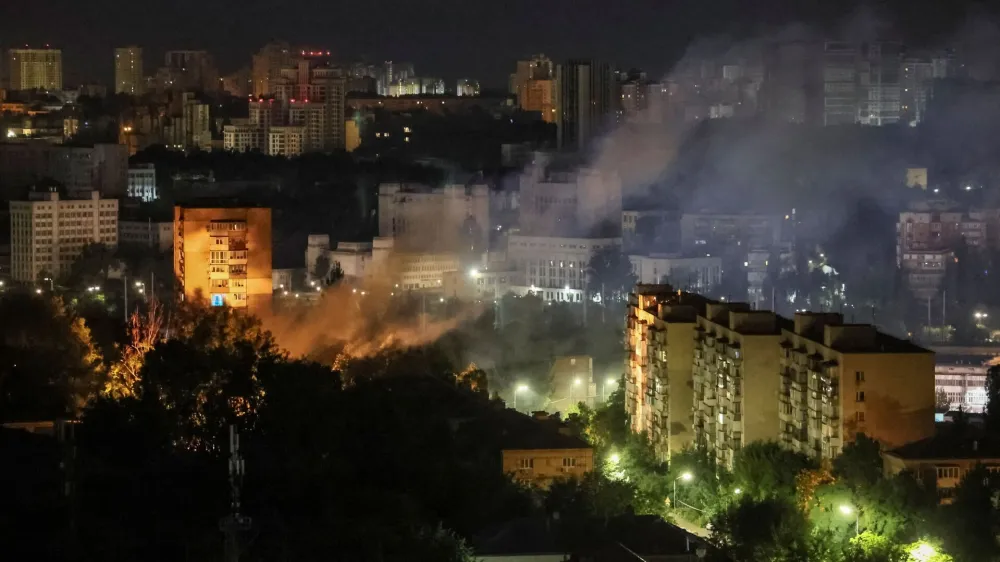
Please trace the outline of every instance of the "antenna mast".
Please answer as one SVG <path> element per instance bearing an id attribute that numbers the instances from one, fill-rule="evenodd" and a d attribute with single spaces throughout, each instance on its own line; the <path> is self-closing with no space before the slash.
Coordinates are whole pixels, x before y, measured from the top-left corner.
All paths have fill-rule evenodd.
<path id="1" fill-rule="evenodd" d="M 242 548 L 241 541 L 241 535 L 250 529 L 252 522 L 249 517 L 244 516 L 240 513 L 241 503 L 241 492 L 245 468 L 245 463 L 239 452 L 239 436 L 234 425 L 229 425 L 230 447 L 230 456 L 228 461 L 231 502 L 230 513 L 220 520 L 219 526 L 225 537 L 225 562 L 239 562 Z"/>

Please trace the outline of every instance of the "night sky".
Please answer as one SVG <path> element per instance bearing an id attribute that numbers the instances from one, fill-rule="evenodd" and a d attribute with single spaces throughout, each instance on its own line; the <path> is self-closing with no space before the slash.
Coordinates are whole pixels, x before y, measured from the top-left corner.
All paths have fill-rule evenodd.
<path id="1" fill-rule="evenodd" d="M 300 0 L 293 2 L 258 0 L 3 0 L 0 4 L 0 47 L 52 44 L 63 49 L 66 85 L 95 80 L 110 82 L 112 73 L 112 48 L 135 43 L 145 48 L 146 74 L 162 63 L 162 52 L 168 49 L 207 49 L 215 55 L 223 74 L 249 64 L 251 54 L 272 37 L 329 49 L 343 59 L 412 61 L 419 75 L 442 77 L 449 80 L 466 76 L 480 79 L 486 86 L 503 87 L 516 59 L 540 51 L 554 58 L 598 57 L 625 67 L 640 67 L 656 77 L 666 71 L 693 38 L 722 33 L 744 36 L 793 21 L 832 26 L 857 8 L 857 3 L 822 0 L 378 0 Z M 953 30 L 969 9 L 954 1 L 920 2 L 887 0 L 864 3 L 896 27 L 921 40 Z"/>

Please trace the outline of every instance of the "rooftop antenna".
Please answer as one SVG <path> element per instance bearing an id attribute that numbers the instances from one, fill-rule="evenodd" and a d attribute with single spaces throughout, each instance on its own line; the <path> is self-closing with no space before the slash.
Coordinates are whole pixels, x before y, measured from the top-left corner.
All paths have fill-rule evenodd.
<path id="1" fill-rule="evenodd" d="M 240 513 L 242 484 L 245 471 L 244 461 L 239 452 L 239 436 L 234 425 L 229 425 L 230 455 L 228 463 L 230 492 L 231 498 L 230 513 L 220 520 L 219 526 L 225 537 L 225 562 L 239 562 L 242 548 L 241 541 L 241 535 L 250 529 L 252 522 L 249 517 L 244 516 Z"/>

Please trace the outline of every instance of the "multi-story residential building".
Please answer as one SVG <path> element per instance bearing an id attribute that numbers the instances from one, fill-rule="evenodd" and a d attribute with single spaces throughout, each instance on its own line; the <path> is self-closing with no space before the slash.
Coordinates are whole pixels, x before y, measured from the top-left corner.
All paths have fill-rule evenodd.
<path id="1" fill-rule="evenodd" d="M 547 488 L 555 481 L 573 478 L 580 479 L 595 469 L 594 450 L 583 440 L 570 434 L 567 428 L 559 420 L 545 417 L 528 418 L 519 414 L 504 412 L 501 459 L 503 472 L 526 484 Z"/>
<path id="2" fill-rule="evenodd" d="M 668 284 L 691 292 L 709 293 L 721 284 L 722 268 L 722 259 L 718 256 L 706 256 L 702 254 L 691 256 L 676 254 L 650 254 L 648 255 L 629 255 L 637 282 L 641 284 Z"/>
<path id="3" fill-rule="evenodd" d="M 964 211 L 925 207 L 919 210 L 901 212 L 897 227 L 897 264 L 906 274 L 909 287 L 920 298 L 931 298 L 937 293 L 946 272 L 947 265 L 954 259 L 953 251 L 957 245 L 964 243 L 972 250 L 983 250 L 1000 247 L 1000 209 L 977 209 Z"/>
<path id="4" fill-rule="evenodd" d="M 889 477 L 907 471 L 926 487 L 935 490 L 941 504 L 951 504 L 963 479 L 969 472 L 981 467 L 994 474 L 1000 470 L 1000 444 L 993 435 L 986 434 L 982 435 L 974 434 L 957 436 L 944 433 L 912 443 L 882 453 L 883 473 Z"/>
<path id="5" fill-rule="evenodd" d="M 127 147 L 119 144 L 96 144 L 91 147 L 56 145 L 40 142 L 0 144 L 0 190 L 16 197 L 16 191 L 45 179 L 53 180 L 63 185 L 70 196 L 87 195 L 96 188 L 103 196 L 118 197 L 125 195 L 127 190 L 128 156 Z"/>
<path id="6" fill-rule="evenodd" d="M 769 311 L 753 311 L 746 303 L 713 303 L 706 305 L 706 313 L 698 316 L 695 330 L 692 379 L 694 392 L 693 420 L 696 444 L 710 450 L 721 466 L 731 467 L 735 451 L 751 441 L 776 440 L 780 435 L 777 398 L 780 380 L 777 369 L 780 352 L 779 342 L 781 338 L 780 317 Z"/>
<path id="7" fill-rule="evenodd" d="M 145 78 L 143 74 L 143 67 L 142 48 L 135 46 L 130 46 L 115 49 L 115 59 L 114 63 L 115 73 L 115 81 L 114 90 L 116 94 L 124 94 L 138 96 L 145 92 Z"/>
<path id="8" fill-rule="evenodd" d="M 585 291 L 597 289 L 587 285 L 587 268 L 594 253 L 604 248 L 620 246 L 620 238 L 572 238 L 537 236 L 511 235 L 508 241 L 507 259 L 511 269 L 516 272 L 517 284 L 516 292 L 529 292 L 549 301 L 583 303 Z"/>
<path id="9" fill-rule="evenodd" d="M 843 324 L 843 315 L 831 313 L 800 313 L 795 315 L 794 324 L 781 329 L 779 368 L 780 382 L 778 415 L 781 442 L 792 449 L 821 458 L 835 458 L 856 433 L 864 433 L 891 448 L 928 437 L 934 434 L 935 381 L 934 352 L 880 332 L 873 325 Z"/>
<path id="10" fill-rule="evenodd" d="M 208 201 L 195 205 L 176 206 L 174 210 L 174 272 L 179 284 L 178 288 L 185 299 L 205 299 L 213 306 L 230 306 L 236 308 L 247 308 L 254 312 L 266 312 L 270 309 L 272 296 L 272 247 L 271 212 L 270 208 L 230 206 L 221 201 L 217 204 Z"/>
<path id="11" fill-rule="evenodd" d="M 678 213 L 671 211 L 651 209 L 641 210 L 623 210 L 621 220 L 623 247 L 626 251 L 668 251 L 676 247 L 678 237 L 679 219 Z"/>
<path id="12" fill-rule="evenodd" d="M 901 95 L 902 46 L 897 43 L 860 43 L 831 41 L 824 44 L 823 59 L 823 121 L 824 125 L 862 124 L 878 126 L 896 123 L 900 120 Z"/>
<path id="13" fill-rule="evenodd" d="M 305 133 L 305 128 L 297 126 L 278 126 L 269 129 L 267 135 L 267 154 L 278 156 L 297 156 L 303 153 Z"/>
<path id="14" fill-rule="evenodd" d="M 316 51 L 301 51 L 301 55 L 292 56 L 290 65 L 281 69 L 273 79 L 268 79 L 267 85 L 272 91 L 268 96 L 250 100 L 249 122 L 224 126 L 224 145 L 227 150 L 256 149 L 270 154 L 271 145 L 269 132 L 272 127 L 293 126 L 302 128 L 301 152 L 331 151 L 346 148 L 345 104 L 347 85 L 346 78 L 340 68 L 333 66 L 327 55 Z M 281 146 L 281 139 L 288 141 L 289 129 L 277 138 L 277 146 Z M 251 141 L 259 144 L 250 146 Z"/>
<path id="15" fill-rule="evenodd" d="M 870 325 L 845 324 L 838 313 L 799 313 L 792 322 L 767 311 L 753 310 L 746 303 L 718 303 L 662 285 L 639 285 L 631 298 L 626 324 L 627 366 L 626 405 L 634 431 L 647 431 L 659 455 L 665 457 L 692 442 L 707 448 L 722 466 L 731 466 L 736 451 L 754 441 L 773 440 L 790 449 L 820 458 L 834 458 L 857 433 L 864 433 L 892 448 L 933 435 L 935 398 L 934 353 L 882 333 Z"/>
<path id="16" fill-rule="evenodd" d="M 156 180 L 155 164 L 150 163 L 135 165 L 137 166 L 128 168 L 126 196 L 137 199 L 145 202 L 150 202 L 158 199 L 158 190 Z"/>
<path id="17" fill-rule="evenodd" d="M 58 91 L 63 89 L 63 79 L 62 56 L 61 50 L 48 48 L 40 49 L 22 48 L 24 49 L 9 49 L 8 56 L 9 85 L 11 90 L 39 90 Z"/>
<path id="18" fill-rule="evenodd" d="M 119 244 L 150 248 L 159 253 L 165 253 L 171 251 L 173 244 L 173 221 L 155 221 L 148 219 L 146 220 L 119 220 L 118 225 L 118 238 Z"/>
<path id="19" fill-rule="evenodd" d="M 82 254 L 83 248 L 89 244 L 99 243 L 114 247 L 118 242 L 118 201 L 114 199 L 102 199 L 97 191 L 91 191 L 86 198 L 68 199 L 61 197 L 56 188 L 40 189 L 30 191 L 28 200 L 13 200 L 9 203 L 11 226 L 11 279 L 21 282 L 34 282 L 43 277 L 54 277 L 68 274 L 73 262 Z"/>
<path id="20" fill-rule="evenodd" d="M 633 432 L 645 432 L 659 457 L 665 459 L 693 444 L 694 436 L 693 418 L 694 412 L 693 376 L 695 331 L 698 315 L 705 313 L 706 305 L 712 302 L 696 294 L 676 291 L 668 285 L 639 284 L 630 296 L 626 319 L 625 342 L 627 353 L 625 365 L 626 372 L 625 381 L 626 405 Z"/>
<path id="21" fill-rule="evenodd" d="M 554 123 L 557 119 L 557 97 L 556 68 L 552 61 L 540 53 L 526 60 L 517 61 L 516 73 L 511 75 L 510 92 L 517 96 L 518 105 L 523 111 L 538 112 L 546 123 Z"/>
<path id="22" fill-rule="evenodd" d="M 175 50 L 166 52 L 164 65 L 158 73 L 168 83 L 160 85 L 170 90 L 181 91 L 214 91 L 219 89 L 218 71 L 213 58 L 211 54 L 203 50 Z"/>
<path id="23" fill-rule="evenodd" d="M 415 248 L 420 249 L 485 251 L 490 221 L 490 206 L 489 188 L 485 185 L 450 185 L 437 189 L 419 185 L 395 184 L 381 184 L 379 188 L 378 216 L 379 220 L 379 237 L 395 238 L 397 248 Z"/>
<path id="24" fill-rule="evenodd" d="M 252 84 L 252 97 L 257 98 L 265 97 L 274 93 L 273 83 L 279 78 L 281 69 L 292 66 L 293 52 L 288 43 L 282 42 L 274 42 L 266 45 L 256 54 L 252 58 L 251 78 Z"/>
<path id="25" fill-rule="evenodd" d="M 583 150 L 609 125 L 615 109 L 615 85 L 610 65 L 601 62 L 572 60 L 558 66 L 556 82 L 558 89 L 556 118 L 557 129 L 557 141 L 560 148 Z"/>

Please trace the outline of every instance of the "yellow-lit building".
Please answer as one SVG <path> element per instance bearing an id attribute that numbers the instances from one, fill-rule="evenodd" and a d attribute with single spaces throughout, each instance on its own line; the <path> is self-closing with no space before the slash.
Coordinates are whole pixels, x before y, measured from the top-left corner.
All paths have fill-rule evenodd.
<path id="1" fill-rule="evenodd" d="M 138 96 L 144 92 L 145 84 L 145 78 L 143 74 L 142 48 L 135 46 L 129 46 L 115 49 L 115 82 L 114 89 L 116 94 L 124 94 Z"/>
<path id="2" fill-rule="evenodd" d="M 202 205 L 176 206 L 174 212 L 174 271 L 180 285 L 179 289 L 185 299 L 205 299 L 213 306 L 230 306 L 236 308 L 248 308 L 254 312 L 264 312 L 270 309 L 272 294 L 272 246 L 271 213 L 270 208 L 229 206 L 221 202 L 210 202 Z"/>
<path id="3" fill-rule="evenodd" d="M 8 64 L 11 90 L 32 90 L 36 89 L 53 91 L 62 90 L 63 84 L 62 53 L 60 49 L 37 49 L 23 48 L 23 49 L 9 49 Z"/>
<path id="4" fill-rule="evenodd" d="M 568 428 L 557 419 L 550 418 L 543 413 L 537 414 L 534 419 L 512 412 L 505 412 L 505 436 L 502 451 L 502 471 L 513 476 L 521 482 L 546 488 L 557 480 L 569 478 L 581 478 L 595 468 L 593 449 L 583 440 L 570 434 Z"/>
<path id="5" fill-rule="evenodd" d="M 539 112 L 543 120 L 548 123 L 554 123 L 557 117 L 556 90 L 556 81 L 549 79 L 539 79 L 537 80 L 528 80 L 523 87 L 523 96 L 520 103 L 522 110 L 526 111 Z"/>
<path id="6" fill-rule="evenodd" d="M 630 297 L 626 324 L 625 341 L 627 352 L 625 385 L 626 405 L 634 432 L 646 432 L 658 456 L 665 459 L 693 443 L 693 399 L 692 380 L 696 319 L 712 301 L 695 294 L 676 291 L 668 285 L 640 285 Z"/>
<path id="7" fill-rule="evenodd" d="M 352 152 L 358 148 L 361 144 L 361 133 L 360 126 L 357 120 L 353 119 L 348 119 L 345 124 L 345 150 L 348 152 Z"/>
<path id="8" fill-rule="evenodd" d="M 777 371 L 781 333 L 779 327 L 780 317 L 769 311 L 754 311 L 745 303 L 713 303 L 706 306 L 705 314 L 698 316 L 694 342 L 693 389 L 695 443 L 709 449 L 721 466 L 731 467 L 735 451 L 752 441 L 775 440 L 779 437 L 777 397 L 779 382 Z"/>
<path id="9" fill-rule="evenodd" d="M 877 440 L 886 448 L 898 447 L 934 435 L 934 352 L 879 332 L 872 325 L 844 324 L 842 315 L 834 313 L 799 313 L 790 327 L 782 330 L 781 355 L 779 360 L 781 441 L 790 448 L 816 457 L 831 458 L 839 454 L 844 444 L 860 432 Z"/>

